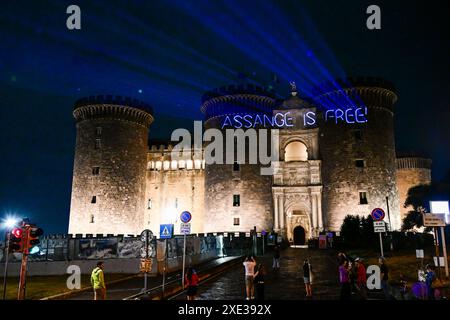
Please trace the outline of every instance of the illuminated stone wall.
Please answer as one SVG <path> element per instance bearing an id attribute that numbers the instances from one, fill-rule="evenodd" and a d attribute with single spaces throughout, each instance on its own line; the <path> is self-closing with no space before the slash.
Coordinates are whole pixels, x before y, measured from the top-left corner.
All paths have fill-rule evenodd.
<path id="1" fill-rule="evenodd" d="M 147 165 L 148 137 L 148 129 L 153 118 L 149 112 L 125 105 L 137 103 L 130 101 L 120 101 L 104 103 L 105 98 L 100 97 L 76 106 L 74 116 L 77 121 L 77 133 L 74 164 L 69 233 L 94 234 L 137 234 L 141 232 L 143 227 L 146 182 L 144 173 Z M 94 166 L 99 168 L 98 174 L 94 173 Z"/>
<path id="2" fill-rule="evenodd" d="M 191 227 L 191 233 L 200 233 L 204 232 L 203 228 L 204 220 L 204 199 L 205 195 L 204 164 L 201 151 L 199 157 L 195 156 L 193 151 L 190 157 L 183 160 L 172 160 L 171 155 L 172 145 L 166 146 L 163 145 L 159 146 L 152 146 L 148 154 L 148 163 L 146 175 L 147 188 L 146 189 L 146 205 L 144 221 L 145 227 L 159 235 L 159 224 L 175 224 L 174 234 L 179 234 L 180 218 L 180 214 L 184 211 L 188 211 L 192 214 Z"/>
<path id="3" fill-rule="evenodd" d="M 233 171 L 233 164 L 206 164 L 205 171 L 205 207 L 204 230 L 208 232 L 223 231 L 237 231 L 248 232 L 256 226 L 257 230 L 273 230 L 273 215 L 272 176 L 261 175 L 261 164 L 248 164 L 248 139 L 246 145 L 246 164 L 241 164 L 238 171 Z M 227 116 L 264 113 L 271 116 L 276 103 L 274 97 L 262 88 L 251 86 L 231 86 L 222 88 L 204 95 L 201 110 L 206 115 L 205 128 L 214 128 L 221 129 Z M 235 206 L 233 202 L 233 195 L 240 195 L 240 206 Z M 235 225 L 235 219 L 239 219 L 239 224 Z M 270 134 L 266 143 L 270 144 Z M 226 148 L 226 138 L 222 143 Z"/>
<path id="4" fill-rule="evenodd" d="M 339 99 L 344 93 L 350 97 L 360 97 L 368 109 L 366 123 L 325 122 L 319 118 L 319 150 L 322 161 L 323 199 L 323 210 L 327 228 L 338 231 L 346 215 L 368 216 L 373 209 L 378 207 L 384 209 L 387 216 L 387 206 L 386 197 L 388 197 L 391 222 L 394 230 L 401 227 L 398 193 L 396 183 L 396 160 L 394 134 L 393 105 L 397 98 L 391 89 L 385 89 L 383 84 L 374 84 L 363 86 L 364 83 L 354 83 L 353 89 L 344 89 L 340 91 L 335 91 L 328 94 L 328 99 Z M 367 204 L 360 204 L 360 192 L 365 192 L 367 197 Z M 364 166 L 359 168 L 356 164 L 356 160 L 364 160 Z M 389 222 L 388 216 L 385 221 Z"/>
<path id="5" fill-rule="evenodd" d="M 397 171 L 396 175 L 397 185 L 399 193 L 401 218 L 404 218 L 408 211 L 412 209 L 410 206 L 406 208 L 404 206 L 408 191 L 412 187 L 424 184 L 431 184 L 431 160 L 415 157 L 406 157 L 404 158 L 397 158 Z"/>

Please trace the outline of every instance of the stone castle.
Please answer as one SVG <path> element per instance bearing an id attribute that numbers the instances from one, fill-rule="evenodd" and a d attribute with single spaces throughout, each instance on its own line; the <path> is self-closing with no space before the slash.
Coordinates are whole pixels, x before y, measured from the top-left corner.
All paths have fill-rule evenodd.
<path id="1" fill-rule="evenodd" d="M 192 212 L 192 233 L 224 232 L 248 232 L 255 227 L 259 231 L 276 231 L 297 244 L 303 244 L 309 238 L 316 237 L 320 231 L 338 231 L 347 214 L 366 216 L 375 208 L 382 208 L 388 215 L 385 220 L 394 229 L 401 228 L 401 219 L 407 210 L 403 205 L 408 189 L 414 185 L 431 183 L 431 160 L 411 157 L 397 159 L 394 138 L 394 105 L 397 99 L 393 86 L 384 80 L 373 78 L 349 79 L 317 88 L 314 100 L 307 101 L 299 97 L 295 87 L 287 100 L 280 100 L 271 92 L 258 86 L 244 85 L 222 87 L 203 95 L 201 109 L 205 116 L 204 128 L 228 129 L 227 119 L 247 120 L 260 114 L 268 117 L 285 117 L 284 126 L 277 126 L 279 137 L 279 161 L 273 162 L 274 175 L 260 175 L 262 165 L 237 162 L 233 164 L 209 164 L 205 162 L 204 145 L 190 150 L 190 156 L 181 160 L 172 158 L 173 145 L 169 144 L 148 146 L 149 129 L 154 119 L 151 107 L 137 100 L 110 96 L 97 96 L 79 100 L 75 105 L 73 113 L 76 120 L 77 132 L 69 229 L 70 234 L 138 234 L 146 228 L 158 233 L 160 224 L 175 223 L 175 234 L 179 231 L 179 216 L 182 211 Z M 359 114 L 352 114 L 355 108 L 330 110 L 330 102 L 349 101 L 358 106 Z"/>

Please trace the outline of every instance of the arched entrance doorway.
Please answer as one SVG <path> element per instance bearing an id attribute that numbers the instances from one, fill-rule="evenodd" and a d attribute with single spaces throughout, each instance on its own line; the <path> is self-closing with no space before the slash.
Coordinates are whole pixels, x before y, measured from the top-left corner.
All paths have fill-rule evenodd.
<path id="1" fill-rule="evenodd" d="M 298 226 L 293 229 L 294 238 L 294 245 L 305 245 L 306 241 L 305 233 L 305 229 L 303 227 L 299 226 Z"/>

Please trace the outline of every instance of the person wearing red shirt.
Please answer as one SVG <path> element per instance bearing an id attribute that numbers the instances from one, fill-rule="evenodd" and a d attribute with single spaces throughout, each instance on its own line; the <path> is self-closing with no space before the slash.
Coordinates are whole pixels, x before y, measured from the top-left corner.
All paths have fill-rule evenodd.
<path id="1" fill-rule="evenodd" d="M 363 299 L 366 299 L 367 297 L 366 285 L 367 283 L 366 269 L 361 259 L 356 257 L 355 262 L 356 272 L 357 278 L 356 285 Z"/>
<path id="2" fill-rule="evenodd" d="M 199 278 L 194 268 L 190 267 L 189 267 L 186 273 L 185 278 L 185 287 L 187 287 L 187 300 L 195 300 L 195 297 L 197 293 L 198 288 Z"/>

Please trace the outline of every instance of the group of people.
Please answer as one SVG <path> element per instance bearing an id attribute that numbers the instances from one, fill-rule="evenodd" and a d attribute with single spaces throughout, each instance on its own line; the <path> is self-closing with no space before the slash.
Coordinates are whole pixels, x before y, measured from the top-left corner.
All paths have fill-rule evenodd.
<path id="1" fill-rule="evenodd" d="M 264 278 L 266 274 L 266 269 L 263 263 L 257 264 L 253 256 L 247 256 L 243 263 L 245 270 L 246 301 L 254 299 L 259 300 L 264 300 L 265 294 Z M 312 296 L 313 270 L 311 265 L 309 259 L 305 259 L 302 269 L 303 279 L 307 298 L 311 298 Z M 273 271 L 278 271 L 280 268 L 280 250 L 278 246 L 274 247 L 273 260 Z"/>
<path id="2" fill-rule="evenodd" d="M 362 259 L 358 257 L 352 262 L 344 253 L 340 252 L 338 255 L 339 273 L 339 279 L 341 287 L 340 298 L 342 300 L 350 300 L 352 295 L 358 293 L 361 299 L 367 299 L 367 283 L 366 268 Z M 389 271 L 385 257 L 380 257 L 379 260 L 381 287 L 385 297 L 388 300 L 392 298 L 388 281 L 389 279 Z"/>

